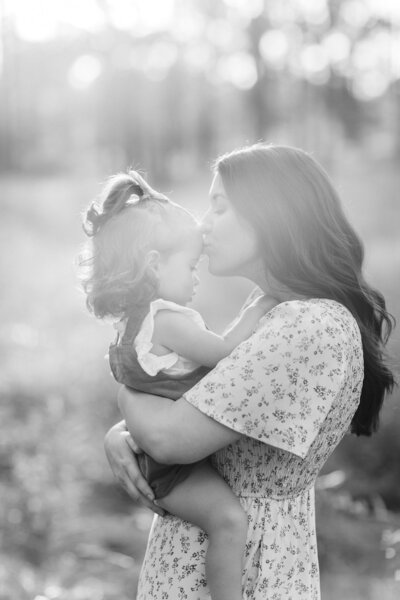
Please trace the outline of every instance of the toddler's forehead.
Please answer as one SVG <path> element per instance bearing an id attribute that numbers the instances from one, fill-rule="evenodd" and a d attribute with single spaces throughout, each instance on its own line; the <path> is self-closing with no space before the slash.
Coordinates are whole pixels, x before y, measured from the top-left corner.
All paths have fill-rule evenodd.
<path id="1" fill-rule="evenodd" d="M 185 231 L 184 242 L 184 250 L 192 255 L 201 255 L 203 248 L 203 237 L 199 226 L 192 226 Z"/>
<path id="2" fill-rule="evenodd" d="M 166 228 L 166 233 L 169 232 L 170 240 L 177 250 L 192 254 L 201 253 L 203 244 L 203 238 L 200 224 L 191 213 L 181 207 L 171 206 L 172 210 L 167 211 L 167 218 L 164 224 Z"/>
<path id="3" fill-rule="evenodd" d="M 201 228 L 199 224 L 196 223 L 195 225 L 191 227 L 188 233 L 194 244 L 203 246 L 203 233 Z"/>

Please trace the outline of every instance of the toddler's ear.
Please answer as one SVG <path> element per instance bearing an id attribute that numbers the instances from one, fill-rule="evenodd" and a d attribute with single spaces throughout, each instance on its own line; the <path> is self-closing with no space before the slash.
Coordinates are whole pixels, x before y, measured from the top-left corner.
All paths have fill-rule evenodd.
<path id="1" fill-rule="evenodd" d="M 158 276 L 160 267 L 160 253 L 156 250 L 152 250 L 147 253 L 146 257 L 146 261 L 148 269 L 155 275 Z"/>

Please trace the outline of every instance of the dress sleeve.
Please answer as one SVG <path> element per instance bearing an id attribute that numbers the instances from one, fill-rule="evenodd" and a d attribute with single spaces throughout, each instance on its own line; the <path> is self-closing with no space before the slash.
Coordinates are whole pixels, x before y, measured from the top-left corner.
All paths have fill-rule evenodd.
<path id="1" fill-rule="evenodd" d="M 278 305 L 263 318 L 257 331 L 246 341 L 242 343 L 195 386 L 183 396 L 186 400 L 208 416 L 236 431 L 260 441 L 305 458 L 333 402 L 344 386 L 348 369 L 348 354 L 349 338 L 342 320 L 333 318 L 332 311 L 325 306 L 309 301 L 290 301 Z"/>

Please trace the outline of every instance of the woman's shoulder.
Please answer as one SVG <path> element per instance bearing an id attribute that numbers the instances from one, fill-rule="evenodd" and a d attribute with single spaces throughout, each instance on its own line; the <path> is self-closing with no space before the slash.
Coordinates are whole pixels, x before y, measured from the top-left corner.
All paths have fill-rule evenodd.
<path id="1" fill-rule="evenodd" d="M 269 312 L 274 313 L 280 316 L 294 317 L 302 315 L 319 318 L 317 317 L 321 315 L 327 316 L 330 315 L 334 318 L 353 319 L 354 318 L 350 311 L 342 304 L 335 300 L 327 298 L 320 298 L 309 298 L 289 300 L 278 304 Z"/>
<path id="2" fill-rule="evenodd" d="M 318 298 L 288 300 L 277 305 L 262 318 L 259 330 L 263 334 L 271 330 L 283 333 L 287 330 L 291 330 L 290 336 L 296 333 L 306 335 L 311 338 L 314 334 L 320 337 L 341 339 L 346 344 L 351 337 L 358 345 L 360 341 L 360 332 L 356 320 L 349 310 L 342 304 L 332 299 Z"/>

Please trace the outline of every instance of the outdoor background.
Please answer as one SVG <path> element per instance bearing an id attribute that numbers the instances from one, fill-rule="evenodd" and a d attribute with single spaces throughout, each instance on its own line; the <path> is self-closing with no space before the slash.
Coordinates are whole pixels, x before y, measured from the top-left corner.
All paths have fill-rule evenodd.
<path id="1" fill-rule="evenodd" d="M 311 152 L 327 169 L 339 189 L 347 214 L 366 244 L 366 278 L 384 293 L 390 311 L 399 318 L 400 290 L 400 2 L 393 0 L 0 0 L 0 254 L 1 258 L 0 341 L 0 600 L 133 600 L 151 518 L 150 512 L 136 506 L 116 487 L 104 456 L 103 435 L 118 418 L 116 387 L 104 358 L 114 330 L 89 316 L 77 278 L 76 258 L 84 241 L 80 215 L 108 176 L 131 165 L 147 171 L 151 184 L 201 215 L 206 207 L 212 161 L 219 153 L 260 140 L 297 145 Z M 398 388 L 386 402 L 380 432 L 371 439 L 348 437 L 333 456 L 318 483 L 318 530 L 323 600 L 390 600 L 400 597 L 400 396 Z M 221 330 L 237 311 L 252 287 L 242 280 L 219 280 L 208 275 L 204 264 L 197 304 L 211 326 Z M 394 365 L 400 362 L 400 335 L 397 329 L 389 347 Z"/>

